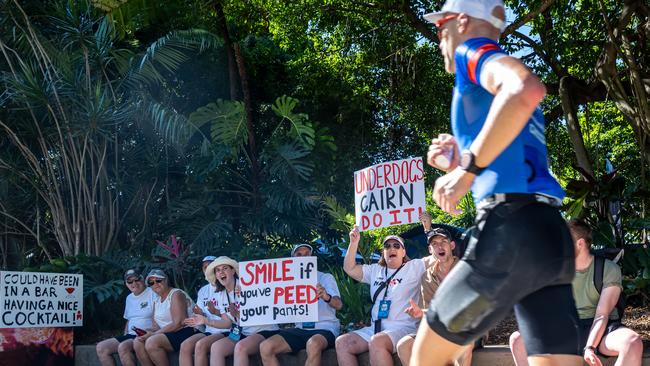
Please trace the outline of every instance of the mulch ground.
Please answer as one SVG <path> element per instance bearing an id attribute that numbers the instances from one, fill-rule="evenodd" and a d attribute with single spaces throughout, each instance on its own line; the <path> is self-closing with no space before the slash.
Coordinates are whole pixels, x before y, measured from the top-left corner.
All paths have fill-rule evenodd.
<path id="1" fill-rule="evenodd" d="M 627 307 L 625 313 L 624 321 L 623 322 L 626 326 L 635 331 L 642 337 L 644 344 L 644 349 L 649 349 L 650 345 L 650 308 L 646 307 Z M 507 345 L 510 334 L 518 329 L 514 315 L 515 314 L 511 314 L 498 324 L 496 328 L 490 332 L 486 345 Z"/>

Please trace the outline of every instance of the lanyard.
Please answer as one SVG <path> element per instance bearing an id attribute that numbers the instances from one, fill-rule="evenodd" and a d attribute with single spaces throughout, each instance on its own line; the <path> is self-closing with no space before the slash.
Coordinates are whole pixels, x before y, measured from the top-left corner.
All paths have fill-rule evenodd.
<path id="1" fill-rule="evenodd" d="M 226 288 L 225 291 L 226 294 L 229 307 L 230 309 L 231 302 L 228 291 Z M 233 301 L 236 305 L 237 304 L 236 293 L 237 292 L 233 291 Z M 236 323 L 237 321 L 237 317 L 234 316 L 234 314 L 231 314 L 235 321 Z M 236 282 L 235 284 L 235 289 L 236 287 Z"/>
<path id="2" fill-rule="evenodd" d="M 383 299 L 384 300 L 386 299 L 388 290 L 388 286 L 390 282 L 395 276 L 404 266 L 404 264 L 402 264 L 390 277 L 386 278 L 385 283 L 386 284 L 385 287 Z M 388 276 L 387 271 L 388 273 L 388 268 L 386 265 L 385 270 L 385 277 L 387 277 Z"/>

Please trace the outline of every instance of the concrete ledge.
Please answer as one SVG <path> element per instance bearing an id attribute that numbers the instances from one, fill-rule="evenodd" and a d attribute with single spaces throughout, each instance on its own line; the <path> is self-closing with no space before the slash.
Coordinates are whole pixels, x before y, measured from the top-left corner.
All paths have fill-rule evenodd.
<path id="1" fill-rule="evenodd" d="M 487 347 L 475 351 L 473 355 L 472 366 L 514 366 L 508 346 L 485 346 Z M 75 346 L 75 366 L 94 366 L 99 364 L 94 345 Z M 306 358 L 306 354 L 304 350 L 295 355 L 285 354 L 280 357 L 280 364 L 285 365 L 304 365 Z M 322 365 L 327 366 L 333 366 L 337 365 L 336 352 L 331 349 L 324 352 L 322 358 Z M 368 366 L 369 362 L 368 353 L 365 353 L 358 356 L 360 366 Z M 642 366 L 650 366 L 650 350 L 645 350 Z M 617 358 L 610 357 L 605 359 L 601 358 L 603 362 L 603 366 L 613 366 Z M 170 354 L 170 366 L 178 366 L 178 357 L 176 353 Z M 250 366 L 263 366 L 259 357 L 251 357 Z M 395 354 L 395 366 L 401 366 Z M 117 355 L 115 355 L 116 363 L 120 365 Z M 232 360 L 230 357 L 228 365 L 232 365 Z"/>

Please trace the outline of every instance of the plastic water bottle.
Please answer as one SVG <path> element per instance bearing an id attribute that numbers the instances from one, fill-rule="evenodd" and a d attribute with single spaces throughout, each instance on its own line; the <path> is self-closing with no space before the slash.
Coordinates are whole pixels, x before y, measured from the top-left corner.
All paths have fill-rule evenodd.
<path id="1" fill-rule="evenodd" d="M 453 150 L 449 147 L 443 147 L 443 152 L 439 155 L 435 157 L 434 162 L 436 166 L 437 167 L 442 170 L 446 170 L 449 169 L 453 155 Z"/>

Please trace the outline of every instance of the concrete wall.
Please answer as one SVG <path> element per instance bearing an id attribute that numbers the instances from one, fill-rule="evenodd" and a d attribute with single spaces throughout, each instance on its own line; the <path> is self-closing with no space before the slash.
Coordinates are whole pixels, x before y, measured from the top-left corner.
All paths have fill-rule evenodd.
<path id="1" fill-rule="evenodd" d="M 474 351 L 472 366 L 514 366 L 511 355 L 507 346 L 488 346 L 482 349 Z M 75 346 L 75 366 L 92 366 L 99 365 L 94 346 Z M 283 355 L 280 359 L 281 365 L 303 365 L 306 359 L 306 353 L 302 351 L 296 355 Z M 322 366 L 333 366 L 337 365 L 336 355 L 334 350 L 328 350 L 323 353 Z M 359 360 L 360 366 L 369 366 L 368 354 L 365 353 L 359 356 Z M 650 350 L 646 350 L 644 355 L 643 366 L 650 366 Z M 616 359 L 614 358 L 603 359 L 603 366 L 613 366 Z M 178 366 L 178 361 L 177 354 L 170 354 L 171 366 Z M 262 366 L 258 357 L 252 357 L 250 366 Z M 395 355 L 395 366 L 399 366 L 400 364 Z"/>

